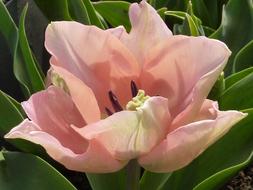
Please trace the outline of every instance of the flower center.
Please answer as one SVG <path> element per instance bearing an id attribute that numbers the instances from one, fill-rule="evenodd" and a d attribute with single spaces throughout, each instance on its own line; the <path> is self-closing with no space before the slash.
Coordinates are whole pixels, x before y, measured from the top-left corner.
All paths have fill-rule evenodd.
<path id="1" fill-rule="evenodd" d="M 131 81 L 130 86 L 131 88 L 132 100 L 128 102 L 126 106 L 126 110 L 134 111 L 136 110 L 144 104 L 144 102 L 150 97 L 145 95 L 145 91 L 143 90 L 138 90 L 137 86 L 134 81 Z M 117 96 L 111 91 L 109 91 L 108 94 L 109 99 L 114 110 L 116 112 L 122 111 L 123 109 L 118 100 Z M 110 108 L 105 107 L 105 110 L 108 116 L 112 115 L 114 112 L 109 109 Z"/>
<path id="2" fill-rule="evenodd" d="M 136 96 L 132 98 L 132 100 L 127 103 L 126 108 L 128 110 L 134 111 L 136 110 L 144 104 L 146 100 L 150 98 L 149 96 L 145 95 L 145 91 L 143 90 L 138 90 L 138 92 Z"/>
<path id="3" fill-rule="evenodd" d="M 62 77 L 58 74 L 54 72 L 52 72 L 51 75 L 51 81 L 53 85 L 60 88 L 66 92 L 68 94 L 70 94 L 70 92 L 66 83 Z"/>

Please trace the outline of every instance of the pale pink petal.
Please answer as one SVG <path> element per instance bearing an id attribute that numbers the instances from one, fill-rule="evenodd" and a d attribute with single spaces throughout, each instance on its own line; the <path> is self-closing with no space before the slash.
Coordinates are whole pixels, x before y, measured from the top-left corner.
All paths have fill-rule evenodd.
<path id="1" fill-rule="evenodd" d="M 166 136 L 169 124 L 170 124 L 170 117 L 167 104 L 167 99 L 160 97 L 152 97 L 147 100 L 142 107 L 138 108 L 137 111 L 123 111 L 116 113 L 109 117 L 96 123 L 88 125 L 84 128 L 74 129 L 79 133 L 85 138 L 89 140 L 95 140 L 100 143 L 116 158 L 120 160 L 129 160 L 137 157 L 140 155 L 148 152 L 156 145 Z"/>
<path id="2" fill-rule="evenodd" d="M 205 115 L 209 117 L 205 120 L 201 120 L 180 127 L 168 134 L 165 140 L 164 140 L 149 153 L 143 156 L 138 160 L 141 165 L 146 169 L 150 171 L 157 172 L 169 172 L 177 170 L 187 165 L 207 148 L 228 132 L 231 127 L 247 115 L 237 111 L 218 111 L 216 107 L 209 107 L 205 105 L 201 112 L 202 117 Z M 216 115 L 216 116 L 213 120 L 212 118 Z M 207 114 L 208 111 L 211 114 Z"/>
<path id="3" fill-rule="evenodd" d="M 126 30 L 125 30 L 124 26 L 119 26 L 115 28 L 110 28 L 105 31 L 108 31 L 109 32 L 119 39 L 121 39 L 122 36 L 127 34 Z"/>
<path id="4" fill-rule="evenodd" d="M 75 22 L 69 22 L 64 21 L 60 22 L 53 22 L 47 27 L 46 34 L 45 45 L 50 54 L 54 57 L 55 62 L 52 63 L 62 67 L 80 79 L 92 89 L 98 101 L 101 111 L 106 107 L 110 107 L 110 103 L 107 94 L 110 89 L 115 93 L 122 104 L 126 104 L 131 98 L 131 92 L 129 86 L 131 80 L 137 80 L 137 76 L 139 73 L 139 66 L 131 52 L 124 46 L 120 40 L 108 31 L 104 31 L 94 26 L 88 26 Z"/>
<path id="5" fill-rule="evenodd" d="M 61 67 L 56 66 L 52 64 L 53 72 L 54 72 L 60 75 L 59 76 L 63 78 L 66 83 L 68 89 L 71 97 L 76 106 L 85 120 L 87 124 L 90 123 L 97 121 L 100 119 L 100 111 L 94 94 L 92 90 L 87 86 L 78 78 L 73 75 L 69 72 Z"/>
<path id="6" fill-rule="evenodd" d="M 133 52 L 138 59 L 141 65 L 143 63 L 144 59 L 150 49 L 159 43 L 172 36 L 172 32 L 168 28 L 162 19 L 158 14 L 155 9 L 144 0 L 139 3 L 134 3 L 130 5 L 129 11 L 129 15 L 132 27 L 131 31 L 130 31 L 129 35 L 122 35 L 121 39 L 124 44 Z"/>
<path id="7" fill-rule="evenodd" d="M 185 109 L 180 112 L 173 121 L 170 130 L 173 130 L 179 126 L 181 126 L 196 120 L 196 118 L 195 118 L 198 114 L 199 110 L 201 107 L 211 88 L 214 84 L 217 79 L 219 73 L 221 73 L 224 67 L 224 65 L 220 65 L 212 71 L 203 76 L 196 84 L 191 92 L 185 100 L 190 102 L 189 103 L 185 108 Z"/>
<path id="8" fill-rule="evenodd" d="M 144 67 L 142 76 L 141 77 L 141 86 L 149 95 L 159 95 L 168 98 L 170 111 L 173 116 L 174 117 L 188 106 L 192 101 L 196 101 L 193 107 L 197 106 L 199 109 L 225 65 L 231 52 L 224 43 L 204 37 L 202 37 L 172 36 L 169 40 L 165 40 L 164 43 L 160 44 L 154 48 L 150 52 Z"/>
<path id="9" fill-rule="evenodd" d="M 216 116 L 217 118 L 217 113 L 219 113 L 218 108 L 218 102 L 207 99 L 206 98 L 202 105 L 198 113 L 194 119 L 194 121 L 197 121 L 209 119 L 215 120 Z"/>
<path id="10" fill-rule="evenodd" d="M 21 103 L 28 117 L 41 128 L 41 130 L 53 136 L 58 139 L 62 145 L 70 149 L 74 152 L 82 152 L 87 145 L 83 138 L 74 131 L 69 125 L 74 125 L 78 127 L 82 127 L 86 125 L 86 124 L 80 113 L 71 99 L 69 95 L 59 88 L 51 86 L 47 89 L 34 94 L 30 97 L 28 101 Z"/>
<path id="11" fill-rule="evenodd" d="M 62 144 L 61 140 L 51 134 L 46 132 L 40 127 L 31 121 L 26 119 L 19 125 L 11 130 L 5 137 L 10 139 L 19 138 L 27 140 L 40 145 L 45 148 L 47 152 L 51 157 L 65 166 L 66 168 L 77 171 L 99 173 L 112 172 L 116 171 L 122 168 L 126 165 L 126 162 L 121 162 L 114 159 L 98 142 L 94 141 L 90 141 L 89 144 L 85 139 L 81 139 L 80 143 L 76 142 L 75 146 L 83 151 L 76 153 L 72 150 Z"/>

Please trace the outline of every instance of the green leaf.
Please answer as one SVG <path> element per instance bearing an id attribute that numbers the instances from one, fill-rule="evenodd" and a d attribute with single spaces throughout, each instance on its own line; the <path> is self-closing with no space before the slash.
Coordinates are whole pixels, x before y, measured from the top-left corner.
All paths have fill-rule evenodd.
<path id="1" fill-rule="evenodd" d="M 167 7 L 168 3 L 169 3 L 168 0 L 155 0 L 155 6 L 153 6 L 157 9 L 159 9 L 163 7 Z"/>
<path id="2" fill-rule="evenodd" d="M 140 190 L 160 190 L 164 185 L 168 179 L 171 175 L 171 173 L 154 173 L 147 171 L 145 171 L 140 181 Z"/>
<path id="3" fill-rule="evenodd" d="M 20 104 L 15 100 L 6 94 L 4 92 L 0 91 L 0 138 L 1 138 L 6 134 L 15 126 L 22 122 L 26 116 L 22 109 Z M 46 155 L 43 149 L 39 146 L 27 141 L 20 139 L 13 139 L 8 141 L 17 148 L 23 151 L 27 152 L 31 152 L 42 155 Z"/>
<path id="4" fill-rule="evenodd" d="M 232 69 L 235 56 L 240 49 L 253 39 L 253 11 L 252 0 L 230 0 L 223 10 L 222 19 L 221 25 L 220 26 L 217 31 L 210 36 L 212 38 L 218 39 L 226 43 L 231 50 L 232 50 L 232 54 L 225 69 L 225 75 L 227 76 L 234 72 Z"/>
<path id="5" fill-rule="evenodd" d="M 236 73 L 231 75 L 225 79 L 225 89 L 227 89 L 237 82 L 244 78 L 245 77 L 253 72 L 253 67 L 249 68 L 248 68 Z"/>
<path id="6" fill-rule="evenodd" d="M 1 0 L 0 1 L 0 31 L 3 35 L 4 36 L 9 47 L 12 53 L 13 55 L 16 47 L 18 35 L 18 30 L 16 26 L 7 9 Z"/>
<path id="7" fill-rule="evenodd" d="M 165 14 L 171 16 L 175 17 L 179 19 L 183 20 L 183 22 L 181 25 L 177 24 L 174 24 L 173 30 L 174 32 L 174 34 L 182 34 L 191 36 L 195 36 L 204 35 L 204 29 L 203 29 L 201 20 L 194 15 L 191 2 L 189 1 L 188 5 L 187 12 L 177 11 L 166 11 Z"/>
<path id="8" fill-rule="evenodd" d="M 215 30 L 207 26 L 202 26 L 204 31 L 205 36 L 210 36 L 214 31 L 215 33 Z"/>
<path id="9" fill-rule="evenodd" d="M 100 28 L 103 29 L 104 29 L 104 26 L 100 20 L 98 15 L 97 14 L 95 9 L 93 5 L 90 0 L 83 0 L 83 2 L 85 6 L 90 19 L 90 23 L 93 25 L 95 25 Z"/>
<path id="10" fill-rule="evenodd" d="M 177 24 L 175 24 L 173 28 L 174 34 L 180 34 L 192 36 L 198 36 L 204 32 L 204 31 L 201 25 L 197 22 L 194 21 L 196 21 L 194 17 L 193 15 L 193 17 L 187 13 L 184 13 L 183 22 L 181 25 Z M 176 13 L 171 13 L 171 11 L 168 12 L 170 13 L 166 12 L 167 16 L 168 15 L 176 17 L 180 19 L 182 19 L 182 12 L 176 11 L 174 12 Z"/>
<path id="11" fill-rule="evenodd" d="M 224 169 L 232 167 L 245 162 L 249 156 L 253 149 L 253 140 L 252 142 L 253 134 L 253 129 L 252 125 L 253 121 L 253 109 L 245 110 L 248 114 L 246 118 L 233 127 L 226 135 L 213 145 L 210 147 L 190 164 L 184 168 L 173 173 L 164 186 L 161 190 L 191 190 L 197 185 L 209 177 Z"/>
<path id="12" fill-rule="evenodd" d="M 16 189 L 25 190 L 34 190 L 36 187 L 36 190 L 40 190 L 53 189 L 58 190 L 62 189 L 67 190 L 76 190 L 76 188 L 63 176 L 56 170 L 46 162 L 40 158 L 36 156 L 29 154 L 14 152 L 0 152 L 1 157 L 0 164 L 0 188 L 6 190 L 12 190 Z"/>
<path id="13" fill-rule="evenodd" d="M 209 1 L 203 0 L 191 0 L 193 7 L 194 12 L 202 21 L 204 25 L 214 28 L 217 28 L 219 23 L 219 20 L 221 15 L 219 14 L 220 10 L 219 10 L 221 6 L 219 6 L 218 0 L 213 0 Z"/>
<path id="14" fill-rule="evenodd" d="M 43 89 L 44 89 L 44 83 L 40 72 L 39 71 L 30 48 L 29 45 L 25 32 L 25 27 L 24 29 L 25 21 L 25 17 L 27 10 L 28 6 L 25 6 L 25 7 L 21 15 L 19 27 L 19 37 L 18 46 L 14 54 L 14 73 L 19 82 L 23 85 L 26 96 L 30 96 L 31 93 L 34 93 Z"/>
<path id="15" fill-rule="evenodd" d="M 252 108 L 253 106 L 253 98 L 252 100 L 253 94 L 253 73 L 248 74 L 248 75 L 232 85 L 227 89 L 225 91 L 219 100 L 220 107 L 226 110 L 229 109 L 236 109 L 236 110 Z"/>
<path id="16" fill-rule="evenodd" d="M 96 174 L 86 173 L 86 175 L 92 188 L 92 190 L 125 190 L 126 186 L 126 171 L 127 170 L 123 169 L 118 172 L 113 173 L 101 174 Z"/>
<path id="17" fill-rule="evenodd" d="M 185 19 L 185 15 L 186 13 L 182 11 L 166 11 L 165 14 L 166 15 L 175 17 L 180 19 L 183 20 Z"/>
<path id="18" fill-rule="evenodd" d="M 89 25 L 90 23 L 90 21 L 88 13 L 86 8 L 82 0 L 68 0 L 69 11 L 71 15 L 72 18 L 74 18 L 74 20 L 84 24 Z"/>
<path id="19" fill-rule="evenodd" d="M 35 2 L 44 14 L 50 21 L 54 21 L 59 20 L 57 21 L 64 20 L 72 20 L 71 16 L 70 16 L 68 8 L 68 4 L 67 0 L 34 0 Z"/>
<path id="20" fill-rule="evenodd" d="M 22 113 L 18 110 L 21 109 L 17 107 L 18 102 L 14 103 L 13 104 L 13 100 L 10 99 L 4 92 L 0 91 L 0 136 L 4 135 L 5 134 L 10 131 L 13 127 L 14 126 L 21 122 L 24 119 Z M 18 106 L 20 106 L 19 104 Z"/>
<path id="21" fill-rule="evenodd" d="M 244 169 L 247 165 L 249 165 L 252 160 L 253 153 L 251 153 L 247 159 L 244 162 L 240 163 L 239 164 L 225 169 L 213 175 L 202 182 L 195 187 L 194 188 L 193 190 L 209 190 L 218 189 L 224 185 L 228 180 L 234 176 L 240 171 Z"/>
<path id="22" fill-rule="evenodd" d="M 164 21 L 165 19 L 165 15 L 166 17 L 165 13 L 167 10 L 167 8 L 165 7 L 163 7 L 159 9 L 158 8 L 157 12 Z"/>
<path id="23" fill-rule="evenodd" d="M 223 93 L 225 89 L 225 83 L 224 76 L 224 72 L 222 72 L 219 76 L 217 80 L 211 90 L 209 94 L 208 95 L 208 99 L 214 100 L 218 100 Z"/>
<path id="24" fill-rule="evenodd" d="M 199 36 L 199 33 L 197 27 L 192 18 L 189 14 L 186 14 L 185 17 L 185 19 L 183 23 L 183 27 L 184 29 L 182 30 L 187 31 L 185 32 L 191 36 Z"/>
<path id="25" fill-rule="evenodd" d="M 4 5 L 2 1 L 0 1 L 0 55 L 0 62 L 1 66 L 0 71 L 0 89 L 9 93 L 17 98 L 23 98 L 22 95 L 21 89 L 19 88 L 19 84 L 17 80 L 15 80 L 15 77 L 13 73 L 12 56 L 14 53 L 16 47 L 18 35 L 18 30 L 7 9 L 7 8 L 14 13 L 15 13 L 16 9 L 16 3 L 13 1 L 8 2 L 8 4 Z"/>
<path id="26" fill-rule="evenodd" d="M 99 13 L 99 14 L 103 16 L 112 27 L 116 27 L 120 25 L 123 25 L 126 29 L 129 32 L 131 27 L 128 15 L 128 11 L 130 4 L 130 3 L 122 1 L 99 1 L 101 2 L 97 2 L 93 3 L 93 4 L 95 8 Z"/>
<path id="27" fill-rule="evenodd" d="M 187 9 L 187 5 L 188 7 L 189 0 L 158 0 L 156 1 L 157 5 L 155 6 L 162 6 L 160 5 L 167 6 L 168 10 L 173 10 L 186 11 Z"/>
<path id="28" fill-rule="evenodd" d="M 240 50 L 236 55 L 234 59 L 233 68 L 234 71 L 240 71 L 249 67 L 252 67 L 253 65 L 253 53 L 252 55 L 253 49 L 253 40 L 252 40 L 241 49 Z"/>

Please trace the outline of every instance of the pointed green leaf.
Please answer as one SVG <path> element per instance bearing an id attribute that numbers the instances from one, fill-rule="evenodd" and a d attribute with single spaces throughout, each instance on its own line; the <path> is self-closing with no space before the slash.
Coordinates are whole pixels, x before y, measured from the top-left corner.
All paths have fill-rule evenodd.
<path id="1" fill-rule="evenodd" d="M 156 0 L 156 7 L 166 6 L 169 10 L 185 11 L 187 10 L 187 5 L 188 7 L 189 0 Z"/>
<path id="2" fill-rule="evenodd" d="M 175 17 L 180 19 L 183 20 L 185 19 L 185 15 L 186 13 L 182 11 L 166 11 L 165 14 L 166 15 Z"/>
<path id="3" fill-rule="evenodd" d="M 123 170 L 114 173 L 100 174 L 96 174 L 86 173 L 86 175 L 92 188 L 92 190 L 125 190 L 126 186 L 126 171 L 125 169 L 121 169 Z"/>
<path id="4" fill-rule="evenodd" d="M 13 127 L 14 126 L 21 122 L 24 119 L 22 114 L 17 107 L 18 102 L 14 103 L 13 102 L 13 101 L 9 99 L 7 95 L 4 92 L 0 91 L 0 136 L 4 135 L 5 134 L 10 131 Z"/>
<path id="5" fill-rule="evenodd" d="M 207 26 L 203 26 L 203 28 L 205 36 L 210 36 L 213 32 L 214 34 L 215 30 Z"/>
<path id="6" fill-rule="evenodd" d="M 220 0 L 213 0 L 209 1 L 203 0 L 191 0 L 193 7 L 194 12 L 202 21 L 204 25 L 214 28 L 217 28 L 219 23 L 220 17 L 221 16 L 219 12 L 221 11 L 220 8 L 222 7 L 219 1 Z"/>
<path id="7" fill-rule="evenodd" d="M 162 189 L 162 188 L 171 175 L 171 173 L 154 173 L 147 171 L 145 171 L 140 181 L 140 190 L 158 190 Z"/>
<path id="8" fill-rule="evenodd" d="M 185 21 L 184 19 L 183 25 L 184 31 L 185 31 L 191 36 L 199 36 L 199 33 L 196 25 L 192 18 L 189 14 L 186 14 L 185 17 Z"/>
<path id="9" fill-rule="evenodd" d="M 233 68 L 234 71 L 240 71 L 249 67 L 252 67 L 253 65 L 253 53 L 252 55 L 253 49 L 253 40 L 252 40 L 241 49 L 240 50 L 236 55 L 234 59 Z"/>
<path id="10" fill-rule="evenodd" d="M 4 135 L 8 133 L 11 129 L 23 121 L 26 116 L 22 109 L 20 104 L 15 100 L 6 94 L 4 92 L 0 91 L 0 138 L 3 138 Z M 19 139 L 13 139 L 9 141 L 9 142 L 17 148 L 23 151 L 36 153 L 41 155 L 45 155 L 45 153 L 43 149 L 37 145 L 34 144 L 30 142 Z"/>
<path id="11" fill-rule="evenodd" d="M 155 6 L 153 6 L 157 9 L 159 9 L 163 7 L 167 7 L 168 3 L 169 3 L 168 0 L 156 0 L 155 2 Z"/>
<path id="12" fill-rule="evenodd" d="M 9 190 L 19 189 L 22 190 L 40 190 L 53 189 L 58 190 L 62 189 L 67 190 L 76 190 L 76 188 L 63 176 L 56 170 L 46 162 L 40 158 L 34 155 L 16 152 L 0 152 L 1 157 L 0 164 L 0 189 Z"/>
<path id="13" fill-rule="evenodd" d="M 173 30 L 174 34 L 180 34 L 192 36 L 198 36 L 200 35 L 199 30 L 200 26 L 201 28 L 201 32 L 203 32 L 202 26 L 201 26 L 193 20 L 195 19 L 187 13 L 184 13 L 183 22 L 181 25 L 177 24 L 174 24 Z M 172 16 L 176 17 L 180 19 L 182 19 L 182 12 L 176 11 L 175 10 L 173 14 L 171 11 L 167 11 L 166 14 Z"/>
<path id="14" fill-rule="evenodd" d="M 248 68 L 246 69 L 231 75 L 225 79 L 225 89 L 228 89 L 229 88 L 234 84 L 242 79 L 253 72 L 253 67 Z"/>
<path id="15" fill-rule="evenodd" d="M 215 100 L 215 101 L 218 100 L 223 93 L 225 89 L 225 83 L 224 76 L 224 72 L 222 72 L 219 76 L 217 80 L 211 90 L 209 94 L 208 95 L 208 99 Z"/>
<path id="16" fill-rule="evenodd" d="M 164 21 L 165 19 L 165 15 L 166 17 L 165 13 L 167 10 L 167 8 L 165 7 L 158 9 L 157 12 Z"/>
<path id="17" fill-rule="evenodd" d="M 191 36 L 195 36 L 204 35 L 204 29 L 203 29 L 201 20 L 194 15 L 191 2 L 189 0 L 187 12 L 177 11 L 166 11 L 165 14 L 166 15 L 175 17 L 183 21 L 182 25 L 176 24 L 175 23 L 173 29 L 174 33 L 175 34 L 182 34 Z"/>
<path id="18" fill-rule="evenodd" d="M 72 20 L 71 16 L 70 16 L 68 8 L 68 4 L 67 0 L 34 0 L 35 2 L 44 14 L 50 21 L 54 21 L 59 20 L 57 21 L 64 20 Z"/>
<path id="19" fill-rule="evenodd" d="M 25 27 L 24 29 L 25 21 L 25 17 L 27 10 L 28 6 L 26 6 L 23 11 L 20 19 L 19 30 L 19 37 L 18 46 L 15 52 L 14 57 L 14 73 L 19 82 L 23 85 L 25 92 L 27 96 L 40 90 L 44 89 L 44 83 L 41 74 L 38 69 L 38 66 L 34 60 L 34 58 L 30 48 L 29 45 L 25 32 Z"/>
<path id="20" fill-rule="evenodd" d="M 102 29 L 104 29 L 104 26 L 99 18 L 99 16 L 98 16 L 96 11 L 93 5 L 90 0 L 83 0 L 83 2 L 86 8 L 87 12 L 89 16 L 90 22 L 92 25 L 96 25 L 98 27 Z"/>
<path id="21" fill-rule="evenodd" d="M 69 11 L 71 15 L 71 16 L 74 20 L 84 24 L 89 25 L 90 23 L 90 19 L 86 8 L 82 0 L 68 0 Z"/>
<path id="22" fill-rule="evenodd" d="M 225 75 L 227 76 L 234 72 L 232 69 L 233 69 L 233 63 L 235 56 L 240 49 L 253 39 L 253 11 L 252 0 L 230 0 L 223 10 L 222 21 L 220 26 L 217 31 L 210 36 L 210 37 L 221 40 L 222 41 L 226 43 L 231 50 L 232 54 L 225 69 Z"/>
<path id="23" fill-rule="evenodd" d="M 9 47 L 12 53 L 13 55 L 16 47 L 18 35 L 18 30 L 16 26 L 7 9 L 1 0 L 0 1 L 0 31 L 3 35 L 4 36 Z"/>
<path id="24" fill-rule="evenodd" d="M 193 190 L 212 190 L 221 188 L 228 180 L 234 176 L 240 171 L 244 169 L 247 165 L 249 165 L 252 160 L 253 153 L 251 153 L 245 161 L 234 166 L 230 167 L 218 172 L 205 180 L 196 186 Z"/>
<path id="25" fill-rule="evenodd" d="M 18 30 L 7 9 L 7 8 L 15 13 L 16 9 L 16 3 L 13 1 L 9 1 L 8 4 L 4 5 L 2 1 L 0 1 L 0 53 L 0 89 L 9 93 L 17 98 L 23 98 L 22 93 L 19 87 L 19 84 L 17 80 L 15 80 L 15 77 L 13 73 L 12 59 L 12 55 L 13 55 L 16 47 L 18 35 Z"/>
<path id="26" fill-rule="evenodd" d="M 247 109 L 253 107 L 253 98 L 252 100 L 253 94 L 253 73 L 248 74 L 248 75 L 237 82 L 235 83 L 227 89 L 225 91 L 221 97 L 220 96 L 219 103 L 220 107 L 221 107 L 226 110 L 229 109 L 236 109 L 234 110 Z"/>
<path id="27" fill-rule="evenodd" d="M 104 17 L 109 24 L 113 27 L 118 27 L 116 26 L 123 25 L 126 29 L 128 31 L 129 31 L 131 27 L 128 15 L 128 11 L 130 4 L 130 3 L 122 1 L 99 1 L 101 2 L 96 2 L 93 4 L 95 8 L 99 13 L 102 17 Z"/>

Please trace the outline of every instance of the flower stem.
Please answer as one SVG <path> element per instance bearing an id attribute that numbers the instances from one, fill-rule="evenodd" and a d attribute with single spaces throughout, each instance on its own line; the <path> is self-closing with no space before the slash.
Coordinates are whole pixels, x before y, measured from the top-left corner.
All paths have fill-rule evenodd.
<path id="1" fill-rule="evenodd" d="M 137 161 L 138 160 L 130 160 L 127 166 L 126 167 L 127 173 L 126 190 L 139 190 L 139 185 L 140 171 L 140 167 Z"/>

